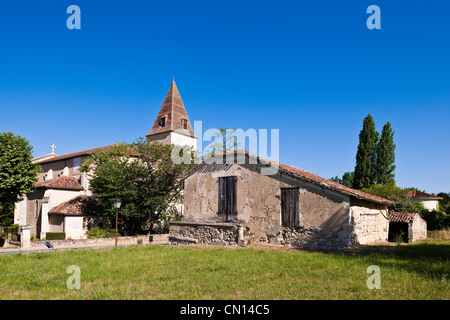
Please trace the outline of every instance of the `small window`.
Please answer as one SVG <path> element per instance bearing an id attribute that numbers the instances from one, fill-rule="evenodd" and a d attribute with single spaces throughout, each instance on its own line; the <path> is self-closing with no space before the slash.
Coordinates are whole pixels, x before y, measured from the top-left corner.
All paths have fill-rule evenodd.
<path id="1" fill-rule="evenodd" d="M 163 127 L 165 127 L 166 123 L 166 118 L 164 117 L 162 118 L 161 118 L 160 122 L 160 126 Z"/>
<path id="2" fill-rule="evenodd" d="M 299 226 L 299 188 L 281 188 L 281 209 L 282 225 L 288 227 Z"/>
<path id="3" fill-rule="evenodd" d="M 39 213 L 39 201 L 37 200 L 35 200 L 35 207 L 34 218 L 37 219 L 38 219 Z"/>
<path id="4" fill-rule="evenodd" d="M 182 125 L 183 129 L 187 129 L 188 128 L 187 123 L 188 125 L 188 121 L 186 119 L 182 119 Z"/>

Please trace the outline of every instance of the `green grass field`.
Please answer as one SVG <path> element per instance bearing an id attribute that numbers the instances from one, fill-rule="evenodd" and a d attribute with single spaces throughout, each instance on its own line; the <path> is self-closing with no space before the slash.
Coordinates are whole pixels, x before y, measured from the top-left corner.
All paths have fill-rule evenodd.
<path id="1" fill-rule="evenodd" d="M 91 250 L 74 250 L 23 255 L 0 256 L 0 299 L 214 299 L 404 299 L 449 299 L 449 273 L 450 241 L 435 241 L 396 247 L 394 251 L 370 253 L 309 252 L 292 250 L 269 250 L 245 248 L 198 247 L 140 246 Z M 365 272 L 370 265 L 378 265 L 381 272 L 381 288 L 369 290 L 366 284 L 369 274 Z M 66 273 L 67 268 L 73 264 L 80 268 L 81 289 L 68 289 L 66 283 L 71 274 Z"/>

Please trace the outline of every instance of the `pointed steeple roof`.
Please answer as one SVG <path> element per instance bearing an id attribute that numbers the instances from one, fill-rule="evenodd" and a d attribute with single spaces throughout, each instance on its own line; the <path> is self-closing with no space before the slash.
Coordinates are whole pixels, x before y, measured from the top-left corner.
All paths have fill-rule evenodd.
<path id="1" fill-rule="evenodd" d="M 147 137 L 167 132 L 173 132 L 173 131 L 192 137 L 196 138 L 179 92 L 174 79 L 173 79 L 170 87 L 167 93 L 163 103 L 153 125 L 152 129 L 148 132 Z"/>

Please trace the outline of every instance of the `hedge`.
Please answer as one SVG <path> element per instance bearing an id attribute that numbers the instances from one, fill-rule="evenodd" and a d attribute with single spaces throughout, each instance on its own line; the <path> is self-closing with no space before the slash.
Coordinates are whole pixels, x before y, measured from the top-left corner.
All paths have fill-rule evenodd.
<path id="1" fill-rule="evenodd" d="M 65 240 L 66 238 L 66 234 L 63 232 L 47 232 L 46 235 L 46 240 Z"/>

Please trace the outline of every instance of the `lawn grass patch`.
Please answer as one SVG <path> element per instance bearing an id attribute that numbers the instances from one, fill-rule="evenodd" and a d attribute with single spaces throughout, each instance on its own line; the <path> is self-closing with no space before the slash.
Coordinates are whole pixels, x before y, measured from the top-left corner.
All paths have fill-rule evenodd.
<path id="1" fill-rule="evenodd" d="M 390 252 L 364 253 L 287 251 L 240 248 L 182 246 L 178 247 L 162 246 L 135 246 L 89 250 L 72 250 L 22 255 L 0 256 L 0 299 L 213 299 L 396 299 L 449 299 L 449 265 L 450 247 L 449 242 L 426 242 L 419 244 L 400 246 Z M 77 265 L 81 271 L 81 290 L 69 290 L 65 284 L 69 276 L 65 271 L 69 265 Z M 369 290 L 365 284 L 369 276 L 366 272 L 369 265 L 379 265 L 381 272 L 381 289 Z"/>

